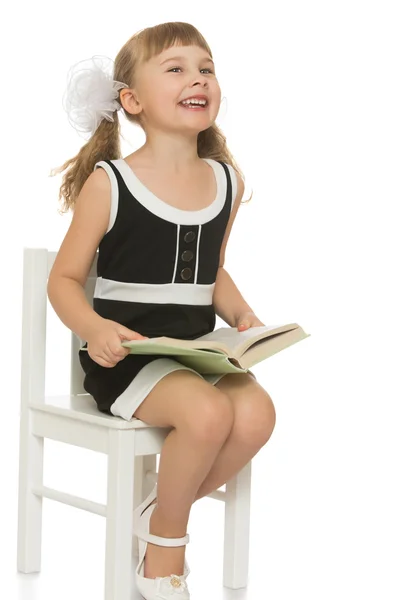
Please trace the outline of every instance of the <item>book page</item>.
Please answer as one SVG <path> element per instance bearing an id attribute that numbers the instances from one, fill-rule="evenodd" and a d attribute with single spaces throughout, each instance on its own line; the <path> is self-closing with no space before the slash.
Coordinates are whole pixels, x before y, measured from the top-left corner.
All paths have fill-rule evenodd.
<path id="1" fill-rule="evenodd" d="M 251 368 L 255 365 L 281 351 L 310 336 L 300 326 L 298 328 L 274 335 L 259 341 L 249 348 L 240 359 L 240 366 L 245 369 Z"/>
<path id="2" fill-rule="evenodd" d="M 254 342 L 255 342 L 257 337 L 262 337 L 269 332 L 285 327 L 281 325 L 272 325 L 270 326 L 262 326 L 252 327 L 243 331 L 238 331 L 236 327 L 222 327 L 196 339 L 198 340 L 217 341 L 222 343 L 230 348 L 232 356 L 239 358 L 246 349 L 248 347 Z"/>
<path id="3" fill-rule="evenodd" d="M 142 340 L 131 340 L 122 342 L 122 346 L 131 348 L 133 353 L 148 353 L 152 352 L 157 354 L 157 350 L 167 346 L 171 349 L 198 349 L 221 353 L 221 352 L 232 358 L 240 359 L 247 349 L 259 340 L 292 329 L 298 328 L 298 324 L 290 324 L 288 325 L 282 325 L 262 326 L 252 327 L 244 331 L 238 331 L 236 327 L 225 327 L 219 328 L 207 334 L 191 340 L 183 340 L 164 336 Z"/>

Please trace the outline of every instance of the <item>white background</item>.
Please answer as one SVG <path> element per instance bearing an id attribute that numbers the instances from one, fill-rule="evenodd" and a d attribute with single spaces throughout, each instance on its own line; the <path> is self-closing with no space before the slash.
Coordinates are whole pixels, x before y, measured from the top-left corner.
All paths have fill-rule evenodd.
<path id="1" fill-rule="evenodd" d="M 70 126 L 61 104 L 69 66 L 97 53 L 113 57 L 134 31 L 166 21 L 187 21 L 199 28 L 211 46 L 225 103 L 218 121 L 246 178 L 245 199 L 253 192 L 253 200 L 240 208 L 228 246 L 225 267 L 257 315 L 267 324 L 297 322 L 312 336 L 254 368 L 255 374 L 274 400 L 278 421 L 270 441 L 253 460 L 250 568 L 249 587 L 235 594 L 222 588 L 223 505 L 207 498 L 193 508 L 190 520 L 191 542 L 187 548 L 193 598 L 265 598 L 269 600 L 399 599 L 399 382 L 399 225 L 398 220 L 400 123 L 398 3 L 386 1 L 281 2 L 233 4 L 226 2 L 156 2 L 146 3 L 90 1 L 59 4 L 40 1 L 3 8 L 1 22 L 1 258 L 2 338 L 1 351 L 2 393 L 0 532 L 0 596 L 22 600 L 98 600 L 103 594 L 105 519 L 44 499 L 42 572 L 38 575 L 17 574 L 16 561 L 22 260 L 23 246 L 58 249 L 71 219 L 57 213 L 61 175 L 49 177 L 50 170 L 76 154 L 84 141 Z M 107 462 L 104 455 L 45 441 L 45 485 L 105 503 Z M 63 325 L 53 319 L 46 382 L 47 393 L 65 393 L 68 388 L 68 335 Z M 123 156 L 142 145 L 145 137 L 123 119 Z"/>

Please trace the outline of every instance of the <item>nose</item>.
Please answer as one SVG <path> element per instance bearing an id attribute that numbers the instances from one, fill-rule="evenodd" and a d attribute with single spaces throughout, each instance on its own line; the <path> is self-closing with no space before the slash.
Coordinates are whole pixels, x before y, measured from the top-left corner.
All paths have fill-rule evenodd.
<path id="1" fill-rule="evenodd" d="M 207 78 L 206 76 L 199 73 L 198 72 L 193 80 L 191 85 L 205 85 L 207 88 L 208 84 Z"/>

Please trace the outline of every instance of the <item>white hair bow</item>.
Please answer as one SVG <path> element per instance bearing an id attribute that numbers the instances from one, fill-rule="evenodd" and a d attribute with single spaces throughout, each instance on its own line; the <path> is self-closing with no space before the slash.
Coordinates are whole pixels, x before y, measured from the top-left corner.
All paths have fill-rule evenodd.
<path id="1" fill-rule="evenodd" d="M 88 133 L 92 136 L 103 118 L 114 122 L 113 114 L 122 107 L 117 100 L 120 88 L 129 88 L 128 84 L 113 80 L 114 61 L 106 56 L 97 55 L 79 62 L 70 68 L 67 77 L 67 87 L 63 97 L 63 107 L 67 113 L 70 124 L 79 132 Z"/>

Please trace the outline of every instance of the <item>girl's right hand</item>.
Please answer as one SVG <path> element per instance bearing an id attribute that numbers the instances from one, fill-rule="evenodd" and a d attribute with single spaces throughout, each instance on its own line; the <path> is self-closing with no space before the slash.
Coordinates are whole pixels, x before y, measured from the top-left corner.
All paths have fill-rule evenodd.
<path id="1" fill-rule="evenodd" d="M 109 319 L 103 319 L 101 326 L 92 333 L 87 340 L 87 351 L 91 358 L 101 366 L 110 368 L 115 366 L 118 362 L 126 357 L 130 353 L 128 348 L 122 347 L 121 342 L 125 340 L 132 340 L 149 339 L 149 338 L 118 323 Z"/>

